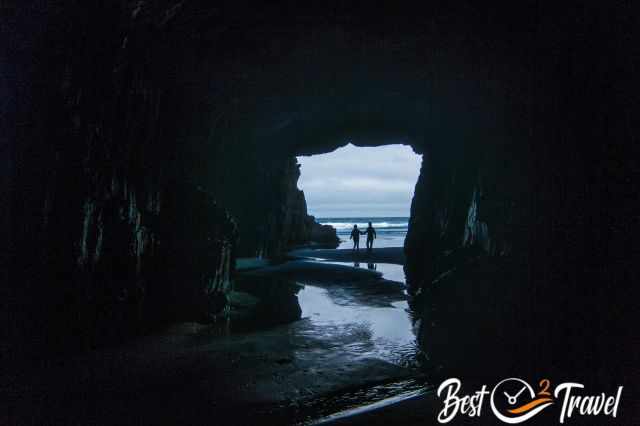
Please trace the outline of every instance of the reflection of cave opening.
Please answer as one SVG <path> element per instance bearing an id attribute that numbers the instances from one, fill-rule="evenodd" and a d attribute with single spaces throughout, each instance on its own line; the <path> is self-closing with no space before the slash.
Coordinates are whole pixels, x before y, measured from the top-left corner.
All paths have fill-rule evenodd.
<path id="1" fill-rule="evenodd" d="M 363 232 L 370 221 L 376 231 L 375 248 L 403 246 L 407 231 L 415 184 L 420 172 L 421 155 L 414 153 L 410 146 L 397 144 L 372 147 L 360 147 L 349 144 L 330 153 L 310 156 L 301 156 L 297 158 L 301 166 L 301 175 L 298 185 L 304 191 L 309 213 L 315 216 L 317 221 L 335 227 L 341 242 L 339 248 L 344 249 L 354 247 L 349 236 L 355 223 Z M 361 235 L 360 248 L 365 249 L 366 235 Z"/>

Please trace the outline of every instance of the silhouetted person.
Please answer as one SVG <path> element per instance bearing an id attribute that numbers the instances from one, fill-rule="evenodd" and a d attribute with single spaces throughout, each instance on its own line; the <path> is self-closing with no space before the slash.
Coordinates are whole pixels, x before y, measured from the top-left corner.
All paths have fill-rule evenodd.
<path id="1" fill-rule="evenodd" d="M 353 249 L 354 250 L 359 250 L 359 239 L 361 234 L 364 234 L 364 232 L 360 231 L 357 226 L 358 225 L 354 225 L 353 229 L 350 235 L 350 239 L 352 239 L 354 244 Z"/>
<path id="2" fill-rule="evenodd" d="M 377 265 L 374 263 L 368 263 L 367 266 L 369 270 L 375 270 L 377 269 Z"/>
<path id="3" fill-rule="evenodd" d="M 373 247 L 373 242 L 376 237 L 377 237 L 375 229 L 373 227 L 371 222 L 369 222 L 368 227 L 365 232 L 367 235 L 366 245 L 367 251 L 371 251 Z"/>

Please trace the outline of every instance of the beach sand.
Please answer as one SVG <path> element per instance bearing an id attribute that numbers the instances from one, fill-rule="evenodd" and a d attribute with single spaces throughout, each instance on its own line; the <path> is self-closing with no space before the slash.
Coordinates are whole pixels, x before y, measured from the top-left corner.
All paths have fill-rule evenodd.
<path id="1" fill-rule="evenodd" d="M 404 265 L 405 261 L 404 247 L 384 247 L 382 248 L 374 248 L 370 253 L 365 249 L 360 249 L 358 252 L 350 249 L 315 249 L 305 248 L 292 251 L 289 254 L 294 257 L 344 262 L 381 263 L 387 263 L 399 265 Z"/>

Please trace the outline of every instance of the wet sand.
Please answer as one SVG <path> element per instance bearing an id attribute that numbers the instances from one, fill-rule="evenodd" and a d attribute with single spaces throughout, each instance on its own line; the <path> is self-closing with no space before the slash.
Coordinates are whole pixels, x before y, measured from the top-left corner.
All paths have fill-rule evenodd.
<path id="1" fill-rule="evenodd" d="M 246 276 L 272 276 L 276 275 L 284 278 L 325 283 L 337 283 L 372 280 L 382 278 L 382 274 L 374 270 L 363 269 L 345 265 L 337 265 L 329 263 L 319 262 L 314 262 L 303 260 L 293 260 L 280 264 L 266 267 L 249 271 L 244 274 Z"/>
<path id="2" fill-rule="evenodd" d="M 326 263 L 295 261 L 279 265 L 256 269 L 239 274 L 231 320 L 207 326 L 191 323 L 176 324 L 156 334 L 138 339 L 120 347 L 12 369 L 0 390 L 0 424 L 201 424 L 209 420 L 229 424 L 289 424 L 322 417 L 365 402 L 383 399 L 398 387 L 397 382 L 419 376 L 412 324 L 407 308 L 403 283 L 385 280 L 378 271 Z M 291 320 L 297 314 L 301 319 Z"/>
<path id="3" fill-rule="evenodd" d="M 382 248 L 375 248 L 370 252 L 362 248 L 358 251 L 347 249 L 311 249 L 307 248 L 291 251 L 290 255 L 296 257 L 344 262 L 381 263 L 387 263 L 400 265 L 404 265 L 405 261 L 404 247 L 384 247 Z"/>

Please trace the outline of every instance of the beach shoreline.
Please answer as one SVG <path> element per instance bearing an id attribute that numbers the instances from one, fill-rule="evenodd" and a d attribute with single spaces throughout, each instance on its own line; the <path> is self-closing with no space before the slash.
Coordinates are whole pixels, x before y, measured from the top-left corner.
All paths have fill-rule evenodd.
<path id="1" fill-rule="evenodd" d="M 371 252 L 365 249 L 361 249 L 357 251 L 350 249 L 323 249 L 303 248 L 290 251 L 289 256 L 296 258 L 331 261 L 347 262 L 378 263 L 388 263 L 398 265 L 404 265 L 406 260 L 403 247 L 384 247 L 380 248 L 374 248 Z"/>

